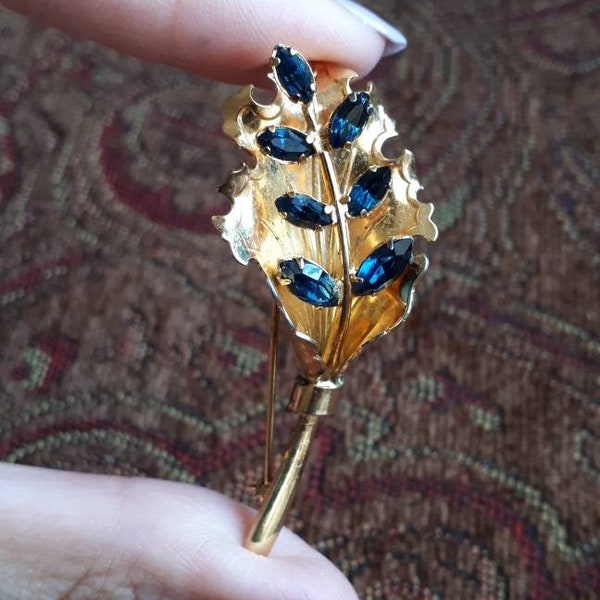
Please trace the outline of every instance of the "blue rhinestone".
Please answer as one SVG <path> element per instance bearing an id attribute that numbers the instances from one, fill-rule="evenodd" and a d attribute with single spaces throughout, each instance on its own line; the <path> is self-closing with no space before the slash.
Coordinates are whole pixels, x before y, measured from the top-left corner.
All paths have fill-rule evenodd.
<path id="1" fill-rule="evenodd" d="M 291 193 L 283 195 L 276 199 L 275 204 L 279 212 L 291 223 L 298 226 L 314 229 L 332 224 L 333 220 L 331 214 L 325 211 L 326 206 L 308 195 Z"/>
<path id="2" fill-rule="evenodd" d="M 320 266 L 307 260 L 291 259 L 293 260 L 284 260 L 279 263 L 280 272 L 283 277 L 290 280 L 288 288 L 292 293 L 301 300 L 317 307 L 329 307 L 338 305 L 338 292 L 336 283 L 330 275 Z"/>
<path id="3" fill-rule="evenodd" d="M 303 157 L 307 157 L 315 153 L 313 145 L 308 142 L 306 134 L 290 128 L 284 127 L 277 127 L 273 130 L 267 129 L 257 136 L 257 140 L 262 149 L 269 155 L 279 160 L 287 162 L 297 162 Z"/>
<path id="4" fill-rule="evenodd" d="M 359 92 L 361 93 L 349 95 L 335 110 L 330 120 L 329 129 L 329 137 L 330 143 L 333 148 L 341 148 L 348 142 L 353 142 L 361 133 L 372 111 L 372 105 L 370 101 L 370 95 L 366 92 Z"/>
<path id="5" fill-rule="evenodd" d="M 391 179 L 391 169 L 388 167 L 381 167 L 374 170 L 369 170 L 362 175 L 354 184 L 349 194 L 348 211 L 351 216 L 360 216 L 363 211 L 369 212 L 379 204 L 383 199 L 388 190 Z"/>
<path id="6" fill-rule="evenodd" d="M 291 48 L 281 46 L 277 46 L 274 53 L 275 63 L 275 72 L 278 80 L 288 96 L 295 101 L 300 101 L 306 104 L 310 102 L 314 95 L 314 79 L 313 74 L 308 64 L 300 54 L 294 52 Z"/>
<path id="7" fill-rule="evenodd" d="M 355 295 L 365 295 L 377 292 L 401 275 L 412 259 L 412 248 L 413 242 L 412 238 L 401 238 L 384 244 L 380 246 L 363 261 L 356 274 L 358 281 L 353 284 L 353 291 Z"/>

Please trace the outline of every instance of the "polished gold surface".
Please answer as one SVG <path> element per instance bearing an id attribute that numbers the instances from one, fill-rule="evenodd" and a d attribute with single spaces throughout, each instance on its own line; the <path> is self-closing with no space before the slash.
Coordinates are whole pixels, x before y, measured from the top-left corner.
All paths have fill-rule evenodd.
<path id="1" fill-rule="evenodd" d="M 291 394 L 288 410 L 300 414 L 307 415 L 322 416 L 333 415 L 335 412 L 337 396 L 334 392 L 342 386 L 344 382 L 342 378 L 332 381 L 328 380 L 311 382 L 299 377 L 295 384 Z"/>
<path id="2" fill-rule="evenodd" d="M 289 446 L 282 459 L 282 465 L 275 479 L 269 489 L 265 497 L 245 542 L 245 548 L 262 555 L 267 555 L 271 550 L 284 523 L 295 494 L 298 482 L 301 478 L 311 447 L 311 443 L 315 435 L 319 417 L 300 415 Z"/>
<path id="3" fill-rule="evenodd" d="M 414 174 L 412 154 L 406 149 L 399 158 L 387 158 L 381 150 L 385 141 L 396 135 L 394 124 L 377 100 L 370 84 L 368 90 L 374 109 L 358 138 L 340 149 L 332 149 L 328 143 L 328 126 L 332 113 L 353 91 L 351 85 L 355 75 L 346 71 L 329 69 L 325 78 L 316 77 L 317 95 L 307 104 L 290 100 L 277 77 L 275 68 L 271 77 L 276 84 L 276 95 L 268 105 L 254 100 L 252 86 L 244 87 L 224 105 L 224 132 L 250 155 L 253 166 L 243 165 L 231 174 L 220 190 L 231 199 L 231 210 L 226 216 L 214 217 L 214 223 L 231 246 L 234 256 L 243 264 L 255 259 L 263 270 L 279 311 L 293 332 L 301 373 L 293 388 L 288 409 L 298 414 L 297 424 L 276 476 L 271 482 L 271 439 L 275 385 L 278 314 L 273 312 L 264 478 L 259 487 L 262 504 L 246 541 L 247 548 L 262 555 L 269 553 L 284 523 L 308 457 L 319 419 L 334 414 L 337 390 L 343 383 L 342 373 L 366 344 L 390 331 L 405 319 L 411 307 L 415 282 L 428 265 L 424 255 L 416 256 L 400 276 L 374 294 L 361 296 L 351 294 L 358 267 L 377 248 L 395 238 L 422 236 L 429 241 L 437 238 L 437 229 L 432 220 L 433 206 L 416 199 L 421 187 Z M 290 259 L 310 260 L 325 269 L 337 283 L 340 301 L 335 307 L 318 308 L 294 295 L 279 271 L 280 261 Z M 392 171 L 391 184 L 383 201 L 366 215 L 352 218 L 347 211 L 348 195 L 355 181 L 369 169 L 388 165 Z M 264 129 L 281 126 L 303 132 L 314 149 L 314 154 L 295 163 L 282 162 L 262 150 L 256 138 Z M 293 225 L 279 213 L 274 201 L 281 195 L 307 194 L 326 206 L 333 219 L 333 225 L 314 229 Z"/>

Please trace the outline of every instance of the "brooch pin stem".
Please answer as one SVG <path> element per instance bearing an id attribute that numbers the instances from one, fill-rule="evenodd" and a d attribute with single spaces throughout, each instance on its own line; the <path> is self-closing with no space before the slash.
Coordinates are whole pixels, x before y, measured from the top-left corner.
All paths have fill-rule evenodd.
<path id="1" fill-rule="evenodd" d="M 306 464 L 317 428 L 319 417 L 301 415 L 295 429 L 289 446 L 283 457 L 282 465 L 275 480 L 271 483 L 245 542 L 245 547 L 258 554 L 265 556 L 269 554 L 284 523 Z"/>
<path id="2" fill-rule="evenodd" d="M 343 379 L 332 381 L 311 382 L 299 378 L 293 388 L 288 409 L 298 414 L 298 419 L 288 447 L 284 454 L 276 477 L 263 492 L 264 496 L 259 510 L 245 542 L 245 547 L 254 552 L 266 556 L 270 551 L 284 523 L 292 503 L 310 453 L 314 437 L 321 417 L 334 415 L 336 400 L 335 391 L 343 385 Z"/>

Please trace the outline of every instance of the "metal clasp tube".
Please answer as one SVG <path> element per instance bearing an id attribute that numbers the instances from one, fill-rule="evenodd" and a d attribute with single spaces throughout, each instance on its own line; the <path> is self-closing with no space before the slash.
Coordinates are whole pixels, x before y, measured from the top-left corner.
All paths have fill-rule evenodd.
<path id="1" fill-rule="evenodd" d="M 334 391 L 343 385 L 343 379 L 311 382 L 298 378 L 291 395 L 289 409 L 299 414 L 289 445 L 283 455 L 281 465 L 275 478 L 268 489 L 261 507 L 258 512 L 245 542 L 245 547 L 254 552 L 265 556 L 269 554 L 286 519 L 307 461 L 320 417 L 333 414 L 335 407 Z"/>

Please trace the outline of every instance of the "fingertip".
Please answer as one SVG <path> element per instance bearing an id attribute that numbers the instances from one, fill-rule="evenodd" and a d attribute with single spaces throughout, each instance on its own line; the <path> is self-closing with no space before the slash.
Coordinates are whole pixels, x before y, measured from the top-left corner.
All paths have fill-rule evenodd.
<path id="1" fill-rule="evenodd" d="M 242 546 L 255 514 L 252 509 L 216 492 L 201 488 L 164 483 L 139 481 L 135 497 L 142 492 L 150 505 L 140 512 L 145 523 L 156 506 L 164 503 L 169 509 L 152 531 L 145 548 L 136 548 L 151 566 L 149 570 L 180 580 L 182 593 L 192 593 L 201 588 L 217 596 L 233 600 L 335 600 L 358 600 L 350 583 L 337 567 L 302 539 L 287 528 L 282 530 L 271 553 L 266 557 L 254 554 Z M 152 543 L 162 539 L 161 545 Z"/>
<path id="2" fill-rule="evenodd" d="M 79 4 L 68 0 L 41 0 L 37 2 L 17 2 L 13 0 L 0 0 L 4 5 L 42 22 L 144 59 L 167 64 L 217 80 L 232 83 L 250 83 L 256 81 L 257 73 L 265 71 L 273 46 L 279 43 L 292 45 L 311 61 L 336 64 L 353 70 L 361 76 L 367 75 L 388 50 L 389 30 L 381 19 L 370 22 L 363 12 L 358 12 L 335 0 L 306 0 L 286 3 L 284 10 L 279 0 L 262 0 L 250 3 L 237 0 L 149 0 L 88 0 Z"/>
<path id="3" fill-rule="evenodd" d="M 386 52 L 386 39 L 373 26 L 335 0 L 307 0 L 289 3 L 283 12 L 278 0 L 263 0 L 249 5 L 233 1 L 231 10 L 214 11 L 214 2 L 207 1 L 202 10 L 208 19 L 198 19 L 198 9 L 190 5 L 189 0 L 182 0 L 181 5 L 187 7 L 184 11 L 190 18 L 178 19 L 178 43 L 172 48 L 164 48 L 166 62 L 214 79 L 237 84 L 255 83 L 263 84 L 273 46 L 280 43 L 292 46 L 312 63 L 326 63 L 348 68 L 362 77 L 372 70 Z"/>
<path id="4" fill-rule="evenodd" d="M 20 581 L 23 572 L 29 569 L 31 577 L 43 578 L 39 565 L 67 581 L 78 573 L 86 573 L 108 562 L 106 574 L 116 585 L 147 591 L 148 596 L 156 597 L 157 590 L 169 590 L 169 597 L 195 598 L 201 590 L 206 597 L 241 600 L 356 600 L 356 594 L 342 573 L 323 556 L 290 531 L 284 528 L 270 557 L 258 556 L 243 548 L 242 541 L 254 516 L 251 509 L 216 492 L 190 485 L 146 479 L 89 475 L 0 464 L 0 479 L 3 485 L 0 504 L 0 535 L 14 539 L 9 554 L 3 556 L 0 543 L 0 563 L 3 558 L 15 567 L 15 581 Z M 28 533 L 36 531 L 35 541 Z"/>

